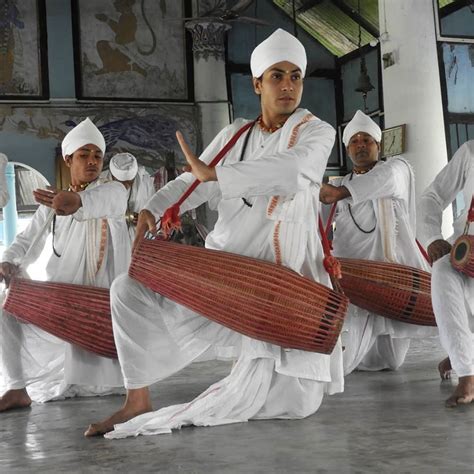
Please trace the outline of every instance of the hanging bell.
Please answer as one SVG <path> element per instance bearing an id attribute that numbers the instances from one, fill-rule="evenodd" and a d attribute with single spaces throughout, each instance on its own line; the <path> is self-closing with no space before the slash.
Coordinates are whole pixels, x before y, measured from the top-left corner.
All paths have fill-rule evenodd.
<path id="1" fill-rule="evenodd" d="M 367 72 L 366 62 L 363 56 L 360 63 L 360 73 L 355 91 L 360 93 L 366 94 L 370 91 L 375 89 L 371 82 L 370 78 Z"/>

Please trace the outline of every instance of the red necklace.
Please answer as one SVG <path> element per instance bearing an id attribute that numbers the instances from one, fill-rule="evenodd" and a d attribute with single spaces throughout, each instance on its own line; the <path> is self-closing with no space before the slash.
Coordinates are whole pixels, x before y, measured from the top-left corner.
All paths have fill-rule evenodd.
<path id="1" fill-rule="evenodd" d="M 287 119 L 287 118 L 282 121 L 275 126 L 271 127 L 268 127 L 263 121 L 262 115 L 260 115 L 257 119 L 257 123 L 261 130 L 265 132 L 273 133 L 281 128 L 285 123 Z"/>

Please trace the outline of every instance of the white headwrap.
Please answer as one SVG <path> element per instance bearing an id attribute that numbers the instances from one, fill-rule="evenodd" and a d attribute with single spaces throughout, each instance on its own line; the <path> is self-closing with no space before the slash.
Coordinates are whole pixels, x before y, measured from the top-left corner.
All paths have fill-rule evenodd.
<path id="1" fill-rule="evenodd" d="M 364 113 L 358 109 L 353 118 L 347 125 L 344 130 L 343 135 L 343 144 L 347 147 L 351 138 L 359 132 L 364 132 L 372 136 L 376 142 L 381 142 L 382 132 L 379 126 L 368 116 Z"/>
<path id="2" fill-rule="evenodd" d="M 120 181 L 127 181 L 131 180 L 135 178 L 138 170 L 138 166 L 136 158 L 132 154 L 128 153 L 118 153 L 112 157 L 109 164 L 109 168 L 111 173 L 113 177 Z"/>
<path id="3" fill-rule="evenodd" d="M 292 63 L 299 67 L 304 77 L 307 64 L 307 58 L 305 49 L 301 42 L 294 36 L 282 29 L 278 29 L 255 48 L 252 53 L 250 63 L 252 76 L 258 78 L 270 67 L 275 64 L 283 61 L 287 61 Z"/>
<path id="4" fill-rule="evenodd" d="M 87 118 L 75 127 L 67 133 L 62 142 L 62 155 L 64 160 L 67 155 L 71 155 L 80 148 L 85 145 L 90 144 L 96 145 L 102 152 L 104 155 L 106 147 L 105 140 L 102 134 L 99 130 L 89 118 Z"/>

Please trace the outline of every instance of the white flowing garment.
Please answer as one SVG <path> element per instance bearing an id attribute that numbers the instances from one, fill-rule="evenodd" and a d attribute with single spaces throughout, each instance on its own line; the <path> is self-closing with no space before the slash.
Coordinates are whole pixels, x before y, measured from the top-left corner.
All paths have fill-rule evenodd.
<path id="1" fill-rule="evenodd" d="M 170 301 L 124 275 L 116 280 L 112 288 L 112 308 L 114 332 L 126 388 L 145 387 L 166 377 L 179 370 L 208 350 L 222 358 L 239 358 L 228 377 L 218 382 L 190 403 L 169 407 L 143 415 L 115 427 L 115 431 L 107 434 L 108 438 L 164 433 L 184 425 L 212 425 L 246 421 L 251 418 L 301 418 L 314 413 L 319 407 L 324 393 L 335 393 L 343 390 L 342 353 L 339 341 L 331 356 L 297 350 L 289 350 L 243 336 Z M 214 229 L 206 238 L 206 247 L 240 254 L 283 264 L 304 275 L 329 286 L 329 279 L 322 265 L 322 250 L 316 231 L 316 217 L 319 211 L 319 190 L 328 157 L 334 141 L 334 130 L 327 124 L 315 118 L 306 110 L 298 109 L 280 130 L 270 135 L 256 127 L 251 130 L 246 154 L 242 156 L 243 136 L 217 169 L 218 182 L 202 183 L 180 208 L 183 213 L 207 201 L 218 210 L 219 216 Z M 158 219 L 169 205 L 174 204 L 194 179 L 191 174 L 185 173 L 159 191 L 146 206 Z M 237 120 L 218 135 L 201 156 L 202 161 L 209 162 L 246 121 Z M 250 203 L 251 208 L 243 202 L 242 196 Z"/>
<path id="2" fill-rule="evenodd" d="M 43 402 L 61 396 L 109 393 L 115 387 L 123 387 L 118 361 L 97 356 L 62 341 L 31 325 L 19 323 L 17 319 L 7 314 L 1 314 L 0 348 L 1 354 L 0 386 L 4 384 L 4 389 L 27 388 L 33 400 Z M 57 216 L 54 235 L 54 248 L 59 257 L 52 253 L 46 268 L 48 281 L 91 285 L 106 288 L 110 286 L 115 276 L 127 269 L 130 256 L 130 241 L 124 219 L 127 195 L 125 187 L 117 182 L 101 184 L 97 181 L 81 192 L 82 207 L 72 216 Z M 37 259 L 43 248 L 52 229 L 52 210 L 44 206 L 40 206 L 26 229 L 18 235 L 12 245 L 4 251 L 3 260 L 25 268 Z M 97 267 L 100 256 L 100 246 L 104 239 L 106 244 L 101 267 L 97 272 Z"/>
<path id="3" fill-rule="evenodd" d="M 474 279 L 454 270 L 449 261 L 449 254 L 433 264 L 432 285 L 432 297 L 433 307 L 439 329 L 441 342 L 448 354 L 453 368 L 459 376 L 474 375 Z M 426 247 L 436 240 L 444 238 L 441 232 L 442 217 L 443 211 L 461 193 L 463 208 L 459 210 L 458 214 L 454 222 L 454 231 L 447 241 L 452 243 L 463 234 L 471 201 L 474 195 L 474 141 L 468 141 L 460 147 L 446 167 L 439 173 L 431 185 L 426 189 L 421 197 L 418 212 L 418 236 Z M 474 227 L 471 223 L 470 236 L 474 231 Z"/>
<path id="4" fill-rule="evenodd" d="M 415 193 L 413 172 L 410 165 L 401 156 L 384 162 L 379 162 L 368 173 L 361 175 L 350 174 L 344 177 L 340 184 L 346 186 L 352 197 L 338 202 L 333 244 L 335 256 L 340 257 L 391 262 L 403 264 L 429 271 L 429 266 L 419 251 L 415 239 Z M 395 369 L 402 365 L 409 346 L 409 338 L 433 336 L 437 334 L 435 329 L 405 323 L 382 317 L 350 304 L 343 329 L 344 361 L 344 371 L 347 375 L 357 368 L 361 370 L 381 370 L 386 368 Z M 352 213 L 354 219 L 350 216 L 349 205 Z M 369 233 L 362 232 L 357 225 L 362 229 Z"/>

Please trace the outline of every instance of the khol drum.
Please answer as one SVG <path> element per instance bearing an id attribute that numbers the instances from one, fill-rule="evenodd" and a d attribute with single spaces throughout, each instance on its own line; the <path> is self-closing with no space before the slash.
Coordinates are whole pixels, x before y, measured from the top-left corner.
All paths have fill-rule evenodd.
<path id="1" fill-rule="evenodd" d="M 431 303 L 431 275 L 423 270 L 399 264 L 355 259 L 339 258 L 342 269 L 342 278 L 340 282 L 345 294 L 353 304 L 369 311 L 388 318 L 408 323 L 426 326 L 436 326 L 436 323 Z"/>
<path id="2" fill-rule="evenodd" d="M 306 278 L 287 268 L 268 262 L 225 252 L 181 245 L 163 240 L 143 239 L 134 253 L 128 275 L 154 291 L 194 311 L 211 320 L 247 336 L 284 347 L 328 354 L 332 352 L 341 330 L 348 303 L 347 298 L 331 289 Z"/>

